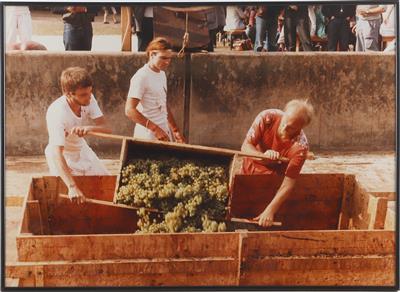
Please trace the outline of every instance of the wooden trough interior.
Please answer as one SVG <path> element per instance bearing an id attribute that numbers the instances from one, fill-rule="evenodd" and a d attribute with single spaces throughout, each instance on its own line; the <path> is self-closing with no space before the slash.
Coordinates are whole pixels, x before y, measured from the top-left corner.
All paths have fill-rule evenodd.
<path id="1" fill-rule="evenodd" d="M 206 233 L 134 234 L 138 218 L 135 210 L 89 203 L 77 205 L 57 195 L 67 193 L 67 188 L 59 177 L 41 177 L 33 178 L 24 203 L 23 218 L 17 240 L 18 262 L 7 264 L 6 277 L 19 278 L 19 285 L 24 287 L 39 286 L 253 286 L 261 285 L 271 286 L 380 286 L 391 287 L 395 285 L 395 230 L 385 230 L 387 198 L 366 192 L 353 175 L 340 174 L 304 174 L 299 177 L 295 190 L 276 215 L 276 220 L 282 222 L 282 226 L 262 231 L 253 231 L 240 228 L 230 232 Z M 235 155 L 168 145 L 149 144 L 124 140 L 121 153 L 121 168 L 133 158 L 148 158 L 167 159 L 172 157 L 217 162 L 228 169 L 231 188 L 229 211 L 232 217 L 251 218 L 259 214 L 271 199 L 279 186 L 280 178 L 273 176 L 232 176 Z M 88 176 L 75 178 L 77 184 L 88 198 L 112 202 L 120 180 L 119 176 Z"/>

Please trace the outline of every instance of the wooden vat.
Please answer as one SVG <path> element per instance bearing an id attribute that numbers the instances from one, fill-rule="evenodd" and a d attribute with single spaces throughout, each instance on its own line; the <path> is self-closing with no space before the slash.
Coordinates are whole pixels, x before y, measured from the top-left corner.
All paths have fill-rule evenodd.
<path id="1" fill-rule="evenodd" d="M 136 229 L 137 212 L 109 206 L 100 206 L 92 204 L 75 205 L 56 196 L 60 193 L 66 193 L 66 187 L 58 177 L 47 177 L 33 178 L 24 205 L 23 219 L 17 240 L 18 263 L 7 263 L 6 277 L 19 278 L 19 286 L 239 286 L 271 285 L 276 286 L 376 286 L 393 287 L 395 283 L 395 232 L 376 228 L 383 219 L 382 203 L 374 204 L 378 197 L 365 192 L 352 175 L 336 174 L 308 174 L 300 176 L 295 193 L 278 214 L 284 225 L 279 230 L 269 231 L 255 231 L 239 230 L 221 233 L 179 233 L 142 235 L 133 233 Z M 271 181 L 260 176 L 254 186 L 248 185 L 254 178 L 238 176 L 234 183 L 231 205 L 231 213 L 251 216 L 259 211 L 256 198 L 267 202 L 269 198 L 263 186 Z M 97 177 L 76 177 L 77 183 L 89 198 L 112 201 L 118 178 L 114 176 Z M 249 202 L 245 205 L 246 196 Z"/>

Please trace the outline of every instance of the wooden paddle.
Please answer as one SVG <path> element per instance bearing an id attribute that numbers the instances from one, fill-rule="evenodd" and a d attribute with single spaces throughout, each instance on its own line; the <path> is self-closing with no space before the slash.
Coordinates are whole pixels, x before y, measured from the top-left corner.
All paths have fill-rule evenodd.
<path id="1" fill-rule="evenodd" d="M 138 207 L 134 206 L 130 206 L 123 204 L 119 204 L 108 201 L 86 198 L 84 202 L 89 203 L 101 205 L 115 207 L 128 209 L 138 211 L 136 210 L 143 209 L 148 212 L 159 213 L 166 213 L 165 211 L 161 211 L 157 209 L 153 208 Z M 242 223 L 248 223 L 258 225 L 258 221 L 248 219 L 240 218 L 221 219 L 219 218 L 209 218 L 215 220 Z M 65 199 L 70 199 L 68 195 L 63 194 L 59 194 L 59 197 Z M 273 226 L 282 226 L 282 222 L 273 222 Z"/>
<path id="2" fill-rule="evenodd" d="M 254 154 L 241 151 L 222 148 L 204 146 L 171 142 L 158 141 L 158 140 L 153 141 L 140 139 L 135 138 L 126 136 L 110 134 L 94 132 L 91 132 L 88 134 L 97 137 L 107 138 L 120 140 L 124 140 L 124 139 L 152 144 L 161 145 L 169 145 L 175 147 L 173 148 L 182 149 L 202 150 L 204 151 L 230 155 L 236 155 L 249 157 L 263 159 L 267 159 L 264 155 L 258 154 Z M 287 163 L 290 160 L 286 157 L 279 157 L 278 161 Z"/>

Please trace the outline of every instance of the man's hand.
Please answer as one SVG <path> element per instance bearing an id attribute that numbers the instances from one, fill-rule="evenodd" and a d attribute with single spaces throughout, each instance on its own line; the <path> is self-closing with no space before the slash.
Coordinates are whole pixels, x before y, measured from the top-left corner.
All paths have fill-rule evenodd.
<path id="1" fill-rule="evenodd" d="M 175 139 L 177 143 L 186 143 L 184 136 L 178 131 L 180 130 L 173 130 L 173 134 Z"/>
<path id="2" fill-rule="evenodd" d="M 268 227 L 273 225 L 274 217 L 274 213 L 268 209 L 268 206 L 261 214 L 254 218 L 254 220 L 258 221 L 259 226 Z"/>
<path id="3" fill-rule="evenodd" d="M 272 150 L 268 150 L 264 152 L 265 157 L 271 160 L 277 160 L 281 157 L 280 156 L 279 152 Z"/>
<path id="4" fill-rule="evenodd" d="M 75 134 L 79 136 L 80 137 L 82 137 L 88 134 L 91 129 L 91 127 L 89 126 L 79 126 L 81 127 L 77 126 L 79 127 L 75 127 L 71 129 L 71 134 Z"/>
<path id="5" fill-rule="evenodd" d="M 87 200 L 86 199 L 82 191 L 74 185 L 69 187 L 68 195 L 71 201 L 78 204 L 83 203 Z"/>
<path id="6" fill-rule="evenodd" d="M 154 134 L 157 139 L 161 141 L 167 141 L 168 143 L 169 139 L 170 141 L 169 136 L 159 127 L 157 125 L 153 131 Z"/>

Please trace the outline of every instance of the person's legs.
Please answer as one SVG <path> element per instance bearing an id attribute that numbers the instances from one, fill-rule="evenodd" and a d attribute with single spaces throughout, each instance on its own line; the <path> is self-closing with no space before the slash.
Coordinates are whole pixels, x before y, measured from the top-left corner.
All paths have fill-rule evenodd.
<path id="1" fill-rule="evenodd" d="M 349 47 L 349 38 L 350 32 L 349 21 L 345 20 L 347 19 L 342 19 L 341 22 L 341 24 L 339 32 L 339 50 L 342 51 L 348 51 Z"/>
<path id="2" fill-rule="evenodd" d="M 379 38 L 379 31 L 381 22 L 380 18 L 376 20 L 371 20 L 367 21 L 368 26 L 366 24 L 364 30 L 365 44 L 365 50 L 368 51 L 380 51 Z"/>
<path id="3" fill-rule="evenodd" d="M 89 23 L 89 24 L 83 27 L 82 34 L 82 45 L 81 50 L 91 51 L 92 45 L 93 32 L 91 23 Z"/>
<path id="4" fill-rule="evenodd" d="M 141 40 L 140 44 L 139 51 L 145 51 L 149 43 L 152 41 L 153 37 L 153 18 L 144 17 L 142 23 Z"/>
<path id="5" fill-rule="evenodd" d="M 30 13 L 26 13 L 28 14 L 24 14 L 18 17 L 18 29 L 20 41 L 21 43 L 29 41 L 32 39 L 32 22 Z"/>
<path id="6" fill-rule="evenodd" d="M 263 18 L 257 16 L 256 18 L 255 25 L 255 40 L 254 51 L 257 52 L 261 51 L 264 45 L 264 43 L 266 39 L 266 20 Z"/>
<path id="7" fill-rule="evenodd" d="M 77 37 L 76 30 L 72 25 L 68 23 L 64 23 L 64 27 L 63 40 L 66 52 L 67 51 L 79 50 L 77 48 L 79 44 L 79 40 Z"/>
<path id="8" fill-rule="evenodd" d="M 302 45 L 303 49 L 303 51 L 312 51 L 312 47 L 310 35 L 309 20 L 307 15 L 306 17 L 302 17 L 298 18 L 297 23 L 298 32 L 300 41 Z"/>
<path id="9" fill-rule="evenodd" d="M 284 30 L 285 44 L 288 51 L 295 51 L 296 49 L 296 16 L 292 15 L 287 15 L 289 16 L 285 16 L 284 23 L 284 24 L 285 29 Z"/>
<path id="10" fill-rule="evenodd" d="M 327 24 L 328 36 L 328 51 L 336 51 L 339 37 L 340 24 L 339 19 L 335 19 L 337 18 L 334 19 L 329 21 L 328 26 Z"/>
<path id="11" fill-rule="evenodd" d="M 267 20 L 266 30 L 267 28 L 266 44 L 263 46 L 266 47 L 267 45 L 267 50 L 272 52 L 277 51 L 278 46 L 277 45 L 277 31 L 278 25 L 277 18 L 278 16 L 275 17 Z"/>
<path id="12" fill-rule="evenodd" d="M 108 8 L 105 6 L 103 6 L 104 15 L 103 16 L 103 23 L 106 23 L 104 24 L 108 23 L 107 20 L 108 12 Z"/>
<path id="13" fill-rule="evenodd" d="M 17 35 L 18 29 L 17 31 L 18 23 L 17 16 L 11 13 L 6 10 L 6 44 L 16 43 L 17 39 Z"/>

